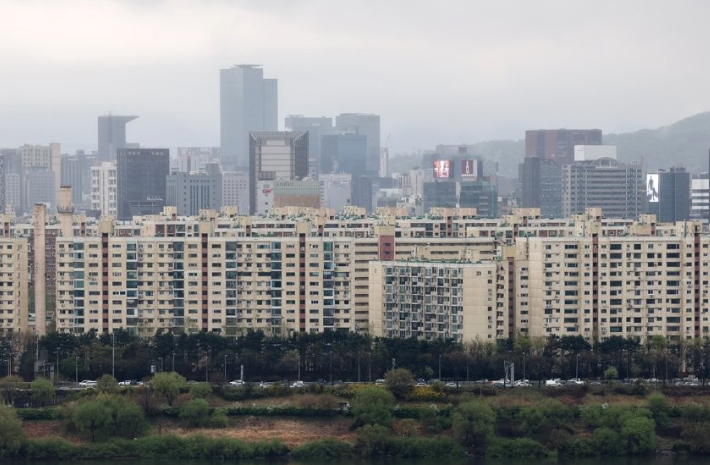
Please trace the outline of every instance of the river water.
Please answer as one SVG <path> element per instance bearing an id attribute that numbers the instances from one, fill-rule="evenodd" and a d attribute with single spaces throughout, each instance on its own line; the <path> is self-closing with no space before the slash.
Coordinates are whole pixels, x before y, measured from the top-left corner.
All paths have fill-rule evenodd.
<path id="1" fill-rule="evenodd" d="M 326 462 L 330 465 L 531 465 L 535 463 L 554 465 L 710 465 L 710 457 L 664 456 L 660 457 L 604 458 L 579 459 L 571 460 L 493 460 L 478 458 L 455 460 L 394 460 L 368 461 L 352 460 L 336 462 Z M 210 461 L 189 460 L 181 461 L 155 460 L 131 460 L 130 465 L 287 465 L 309 465 L 314 462 L 281 461 L 276 460 Z M 127 462 L 126 460 L 83 460 L 80 465 L 119 465 Z M 77 465 L 73 461 L 37 461 L 32 465 Z M 28 462 L 4 462 L 10 465 L 27 465 Z M 315 462 L 319 465 L 323 462 Z"/>

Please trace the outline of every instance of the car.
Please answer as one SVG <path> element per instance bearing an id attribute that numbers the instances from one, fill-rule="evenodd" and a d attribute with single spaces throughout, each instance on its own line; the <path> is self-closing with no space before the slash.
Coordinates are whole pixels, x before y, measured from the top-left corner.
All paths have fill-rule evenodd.
<path id="1" fill-rule="evenodd" d="M 117 383 L 119 384 L 117 385 L 122 386 L 130 386 L 132 385 L 132 381 L 130 380 L 125 380 Z"/>
<path id="2" fill-rule="evenodd" d="M 421 387 L 426 386 L 428 385 L 424 382 L 418 382 L 414 385 L 417 387 Z"/>
<path id="3" fill-rule="evenodd" d="M 300 381 L 294 381 L 291 385 L 290 387 L 293 388 L 300 388 L 305 387 L 305 383 L 304 382 L 299 380 Z"/>
<path id="4" fill-rule="evenodd" d="M 265 382 L 263 381 L 259 383 L 259 387 L 262 388 L 266 388 L 271 386 L 274 384 L 271 382 Z"/>
<path id="5" fill-rule="evenodd" d="M 551 379 L 545 381 L 545 386 L 548 387 L 557 387 L 562 386 L 562 383 L 560 379 Z"/>
<path id="6" fill-rule="evenodd" d="M 383 379 L 377 379 L 375 382 L 376 385 L 383 385 L 385 384 L 385 380 Z"/>
<path id="7" fill-rule="evenodd" d="M 514 382 L 514 387 L 530 387 L 532 386 L 530 382 L 527 380 L 518 380 Z"/>
<path id="8" fill-rule="evenodd" d="M 578 378 L 572 378 L 567 381 L 567 384 L 576 385 L 584 385 L 585 383 L 584 381 Z"/>
<path id="9" fill-rule="evenodd" d="M 474 380 L 474 384 L 488 384 L 489 382 L 489 380 L 487 379 L 480 379 L 475 381 Z"/>
<path id="10" fill-rule="evenodd" d="M 98 385 L 97 381 L 89 380 L 84 380 L 79 383 L 80 388 L 81 387 L 88 388 L 95 387 Z"/>
<path id="11" fill-rule="evenodd" d="M 232 386 L 243 386 L 244 384 L 245 383 L 241 380 L 234 380 L 229 383 Z"/>

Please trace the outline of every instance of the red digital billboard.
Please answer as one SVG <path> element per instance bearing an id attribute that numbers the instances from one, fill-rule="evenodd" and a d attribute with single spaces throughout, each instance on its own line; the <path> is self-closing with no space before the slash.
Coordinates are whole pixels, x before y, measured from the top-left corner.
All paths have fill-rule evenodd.
<path id="1" fill-rule="evenodd" d="M 434 177 L 438 179 L 448 179 L 451 174 L 451 160 L 434 160 Z"/>
<path id="2" fill-rule="evenodd" d="M 468 159 L 461 161 L 461 173 L 462 177 L 478 177 L 478 167 L 477 160 Z"/>

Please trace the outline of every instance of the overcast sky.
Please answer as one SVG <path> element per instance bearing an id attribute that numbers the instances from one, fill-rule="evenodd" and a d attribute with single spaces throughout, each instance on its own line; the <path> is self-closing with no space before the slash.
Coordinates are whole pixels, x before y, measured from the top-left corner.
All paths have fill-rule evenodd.
<path id="1" fill-rule="evenodd" d="M 472 143 L 493 138 L 522 139 L 525 128 L 600 128 L 606 133 L 661 126 L 710 108 L 709 2 L 701 0 L 630 1 L 398 0 L 273 0 L 0 0 L 0 147 L 58 141 L 68 150 L 97 148 L 96 116 L 108 112 L 141 115 L 129 125 L 129 140 L 149 146 L 219 145 L 219 69 L 239 63 L 262 63 L 267 77 L 279 79 L 279 125 L 286 115 L 329 116 L 344 112 L 364 112 L 381 114 L 383 140 L 391 133 L 390 146 L 395 152 L 430 148 L 439 143 Z"/>

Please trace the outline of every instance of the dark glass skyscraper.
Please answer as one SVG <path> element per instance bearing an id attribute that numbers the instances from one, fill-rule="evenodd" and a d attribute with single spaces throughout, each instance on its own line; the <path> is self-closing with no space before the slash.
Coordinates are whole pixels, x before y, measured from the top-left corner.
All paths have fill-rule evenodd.
<path id="1" fill-rule="evenodd" d="M 133 216 L 160 213 L 165 205 L 166 191 L 166 178 L 169 173 L 169 149 L 149 149 L 118 149 L 117 154 L 117 220 L 130 220 Z"/>

